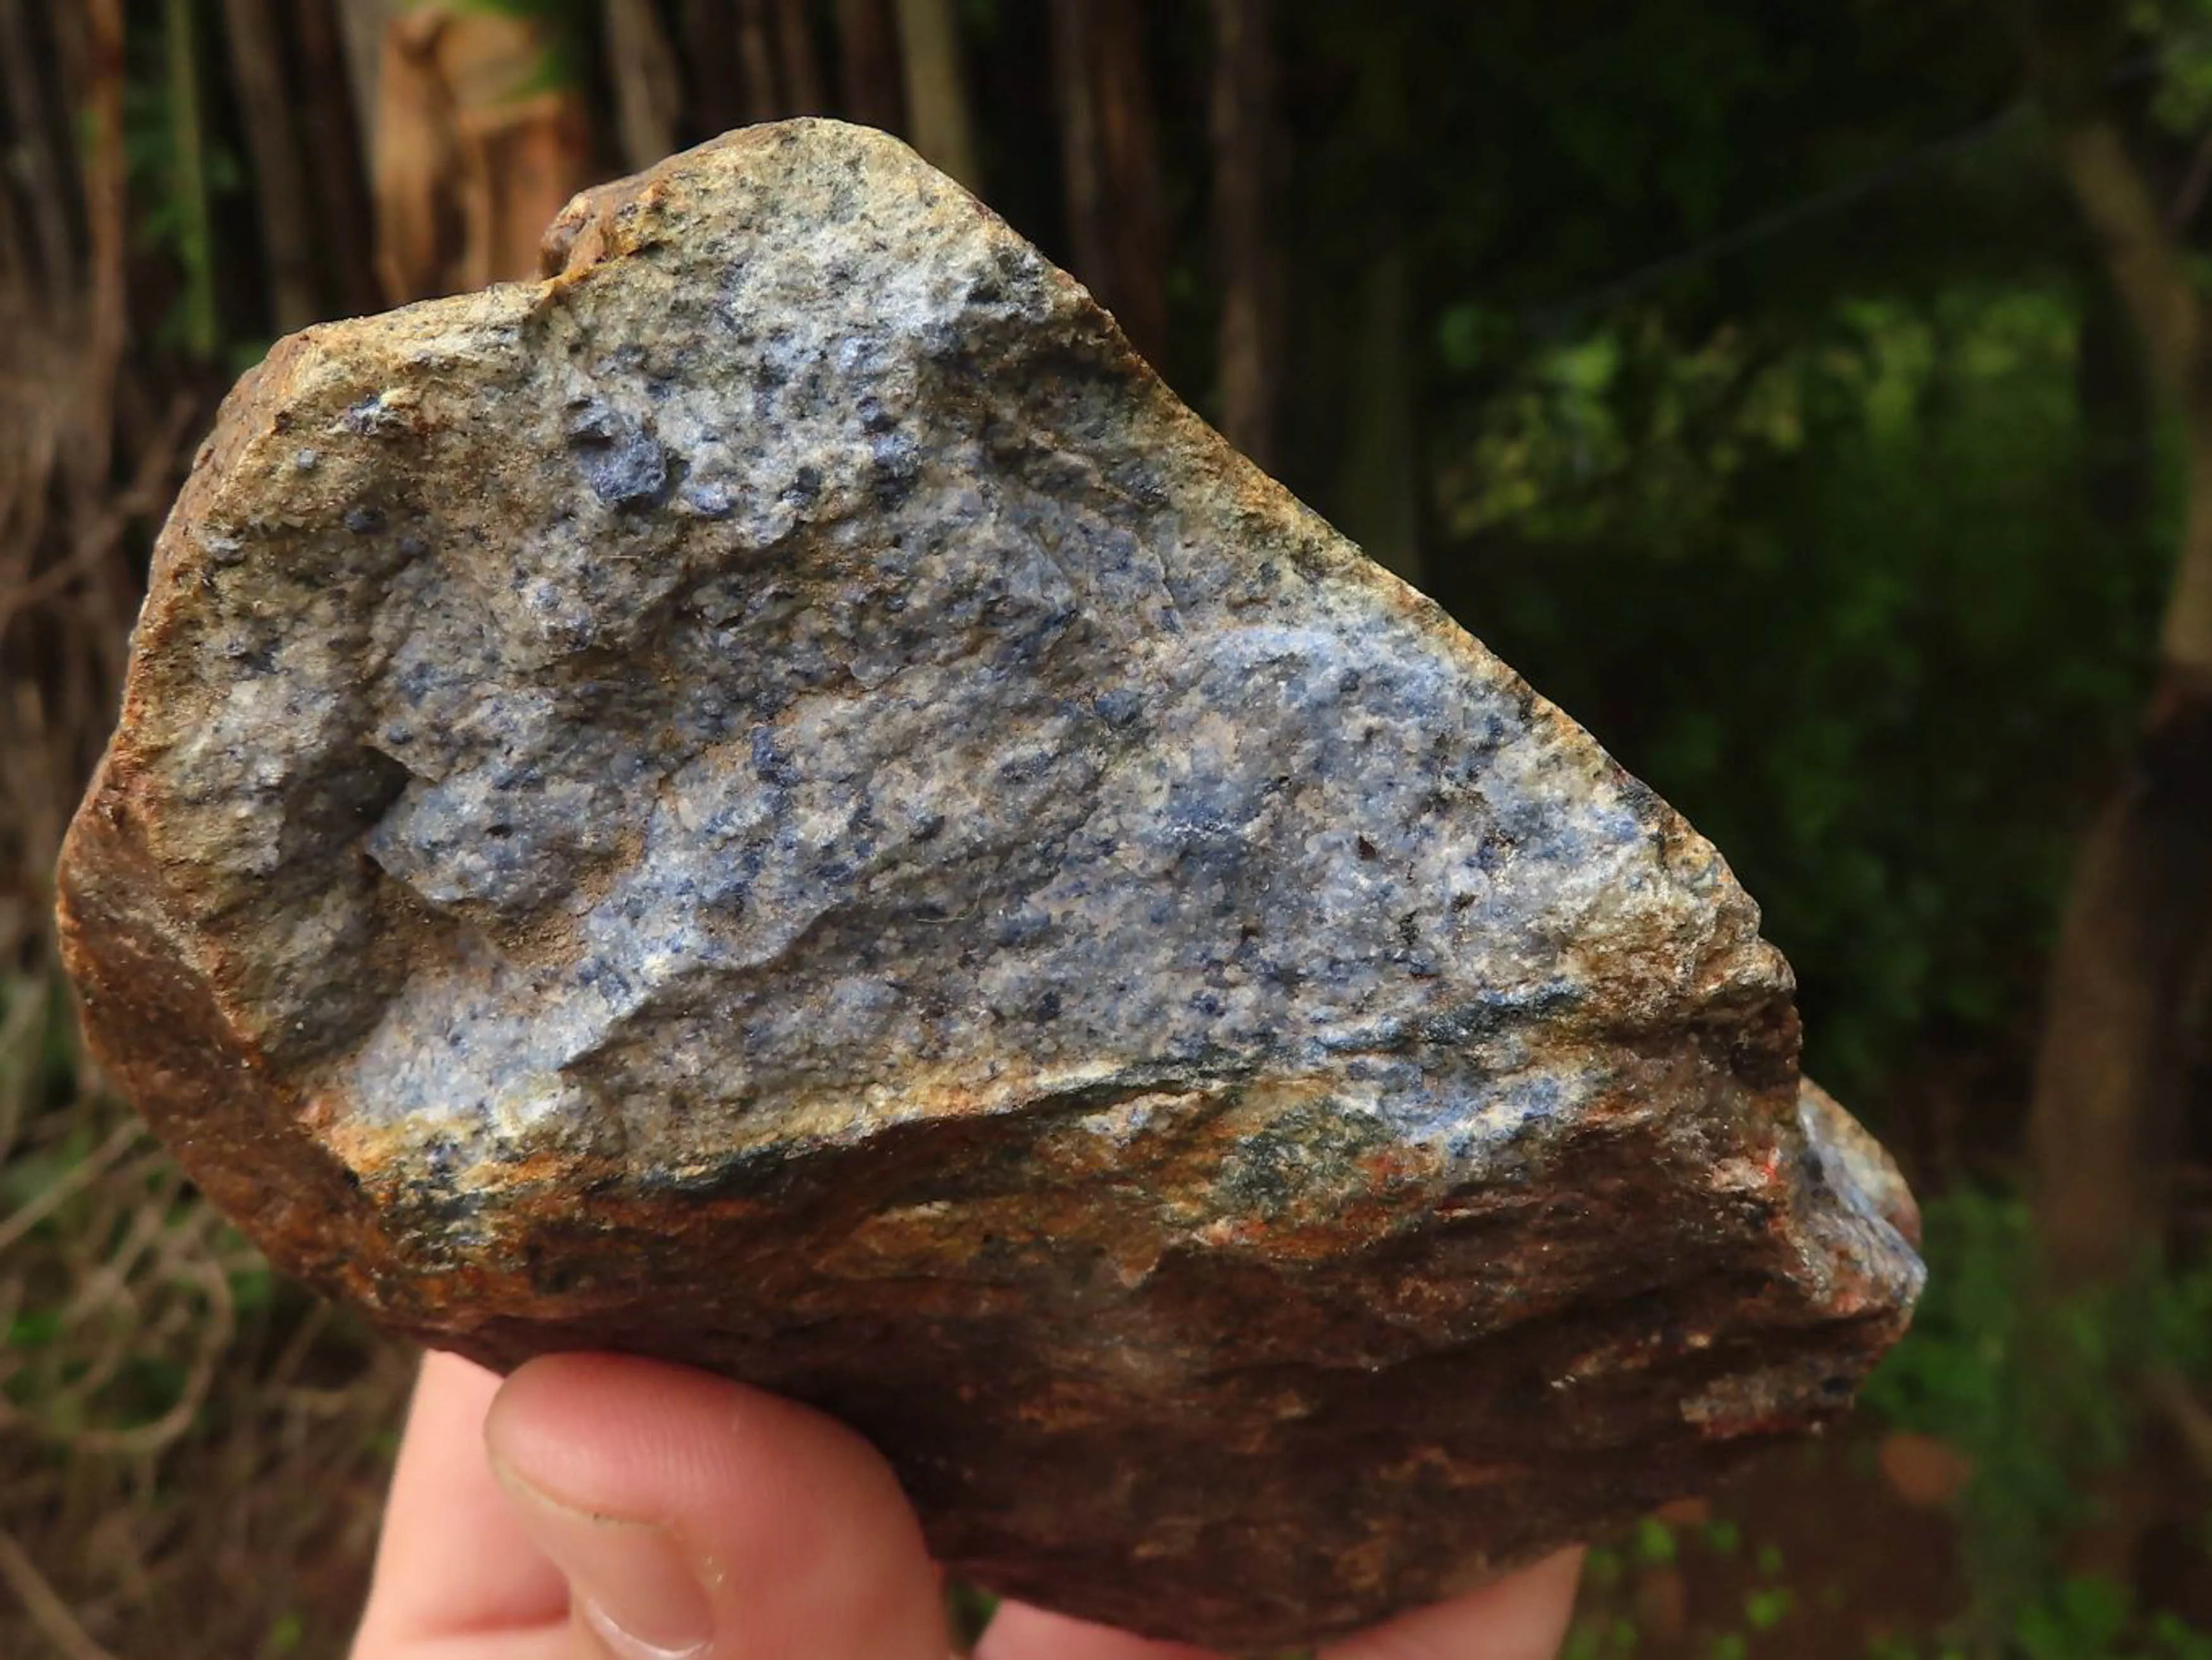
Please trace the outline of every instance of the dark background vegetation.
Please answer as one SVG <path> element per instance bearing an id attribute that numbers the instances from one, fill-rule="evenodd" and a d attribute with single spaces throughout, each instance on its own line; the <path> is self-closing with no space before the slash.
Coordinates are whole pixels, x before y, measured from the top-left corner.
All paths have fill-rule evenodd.
<path id="1" fill-rule="evenodd" d="M 280 1282 L 206 1209 L 81 1062 L 52 958 L 50 870 L 61 830 L 106 733 L 151 537 L 224 386 L 277 334 L 316 319 L 532 271 L 536 232 L 571 190 L 750 119 L 823 112 L 899 130 L 1091 283 L 1181 392 L 1382 560 L 1425 586 L 1720 843 L 1802 975 L 1810 1066 L 1892 1143 L 1929 1202 L 1930 1297 L 1851 1432 L 1601 1544 L 1572 1655 L 2212 1657 L 2212 0 L 0 0 L 0 1655 L 338 1655 L 358 1593 L 408 1359 Z"/>

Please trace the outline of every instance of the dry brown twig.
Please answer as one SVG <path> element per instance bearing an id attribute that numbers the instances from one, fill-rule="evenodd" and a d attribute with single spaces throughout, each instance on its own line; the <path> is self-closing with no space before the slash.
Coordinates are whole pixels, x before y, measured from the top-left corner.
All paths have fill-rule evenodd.
<path id="1" fill-rule="evenodd" d="M 94 1641 L 14 1536 L 0 1529 L 0 1574 L 40 1631 L 67 1660 L 112 1660 L 108 1651 Z"/>

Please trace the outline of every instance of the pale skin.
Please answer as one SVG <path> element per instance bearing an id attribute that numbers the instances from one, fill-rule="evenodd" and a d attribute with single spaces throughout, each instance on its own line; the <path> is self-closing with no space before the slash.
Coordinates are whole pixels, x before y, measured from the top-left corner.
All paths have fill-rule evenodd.
<path id="1" fill-rule="evenodd" d="M 612 1355 L 565 1355 L 535 1360 L 505 1381 L 453 1356 L 427 1358 L 398 1457 L 370 1596 L 352 1660 L 947 1660 L 939 1574 L 888 1465 L 858 1436 L 808 1408 L 697 1371 Z M 1580 1554 L 1569 1550 L 1511 1578 L 1323 1649 L 1321 1660 L 1553 1660 L 1569 1621 Z M 976 1660 L 1214 1660 L 1206 1651 L 1158 1643 L 1010 1603 L 985 1633 Z"/>

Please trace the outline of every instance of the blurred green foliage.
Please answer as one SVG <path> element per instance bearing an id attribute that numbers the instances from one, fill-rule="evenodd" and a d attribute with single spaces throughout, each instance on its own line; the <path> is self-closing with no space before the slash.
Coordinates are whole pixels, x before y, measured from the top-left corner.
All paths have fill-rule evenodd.
<path id="1" fill-rule="evenodd" d="M 2212 0 L 2136 0 L 2127 9 L 2136 33 L 2145 40 L 2160 43 L 2159 76 L 2151 108 L 2159 123 L 2172 133 L 2194 135 L 2212 122 Z"/>
<path id="2" fill-rule="evenodd" d="M 2041 1599 L 2021 1610 L 2015 1623 L 1994 1647 L 1942 1641 L 1929 1645 L 1902 1638 L 1876 1639 L 1869 1648 L 1869 1660 L 1977 1660 L 1979 1656 L 1996 1654 L 2010 1660 L 2212 1660 L 2212 1635 L 2169 1614 L 2140 1617 L 2126 1589 L 2108 1578 L 2078 1575 L 2062 1581 Z"/>
<path id="3" fill-rule="evenodd" d="M 159 26 L 125 38 L 133 62 L 124 88 L 124 148 L 137 242 L 143 250 L 161 256 L 174 283 L 157 334 L 160 346 L 200 362 L 216 358 L 224 344 L 217 301 L 219 265 L 224 257 L 215 230 L 214 209 L 218 199 L 237 196 L 246 182 L 236 156 L 228 146 L 211 139 L 204 113 L 207 26 L 191 0 L 164 0 Z"/>
<path id="4" fill-rule="evenodd" d="M 1951 288 L 1928 296 L 1840 296 L 1819 317 L 1779 327 L 1734 320 L 1692 336 L 1657 308 L 1635 310 L 1524 356 L 1474 407 L 1440 484 L 1448 525 L 1475 550 L 1464 609 L 1473 626 L 1667 795 L 1733 859 L 1806 981 L 1811 1064 L 1844 1090 L 1868 1091 L 1929 1031 L 1980 1031 L 2028 1005 L 2079 818 L 2143 696 L 2148 644 L 2169 556 L 2162 514 L 2116 526 L 2098 517 L 2084 474 L 2081 295 L 2069 286 L 2038 283 Z M 1443 313 L 1438 352 L 1472 374 L 1492 322 L 1466 306 Z"/>
<path id="5" fill-rule="evenodd" d="M 1723 1513 L 1668 1521 L 1649 1516 L 1589 1550 L 1582 1602 L 1562 1655 L 1574 1660 L 1647 1653 L 1753 1659 L 1837 1651 L 1836 1639 L 1868 1641 L 1868 1660 L 2212 1660 L 2212 1636 L 2128 1585 L 2084 1567 L 2075 1555 L 2082 1536 L 2126 1500 L 2106 1485 L 2142 1456 L 2148 1414 L 2175 1391 L 2212 1383 L 2212 1268 L 2152 1273 L 2095 1295 L 2055 1298 L 2042 1290 L 2027 1204 L 2014 1194 L 1968 1186 L 1927 1207 L 1929 1290 L 1913 1331 L 1878 1371 L 1863 1397 L 1874 1438 L 1800 1450 L 1801 1490 L 1792 1494 L 1818 1521 L 1775 1509 L 1779 1493 L 1723 1492 Z M 1948 1502 L 1956 1570 L 1936 1569 L 1951 1618 L 1928 1620 L 1925 1565 L 1898 1560 L 1902 1592 L 1883 1584 L 1884 1535 L 1910 1504 L 1877 1468 L 1875 1441 L 1898 1431 L 1931 1438 L 1962 1457 L 1967 1484 Z M 1831 1552 L 1822 1525 L 1856 1537 L 1863 1566 L 1849 1546 Z M 2212 1570 L 2212 1531 L 2194 1542 L 2198 1573 Z M 1899 1554 L 1927 1548 L 1925 1533 L 1898 1535 L 1890 1548 Z M 1789 1553 L 1765 1529 L 1790 1529 Z M 1814 1621 L 1846 1625 L 1813 1638 Z"/>
<path id="6" fill-rule="evenodd" d="M 2146 1272 L 2119 1286 L 2061 1298 L 2039 1292 L 2030 1213 L 2020 1198 L 1967 1188 L 1935 1200 L 1926 1209 L 1929 1286 L 1911 1334 L 1869 1383 L 1864 1404 L 1899 1427 L 1936 1437 L 1964 1455 L 1972 1472 L 1959 1508 L 1960 1550 L 1971 1597 L 1957 1645 L 1938 1652 L 2032 1660 L 2122 1660 L 2212 1656 L 2212 1637 L 2163 1617 L 2139 1615 L 2126 1586 L 2063 1572 L 2069 1531 L 2098 1520 L 2097 1477 L 2122 1467 L 2139 1446 L 2146 1402 L 2160 1398 L 2161 1379 L 2188 1386 L 2212 1380 L 2212 1268 Z M 2205 1571 L 2212 1572 L 2212 1538 L 2207 1539 Z"/>

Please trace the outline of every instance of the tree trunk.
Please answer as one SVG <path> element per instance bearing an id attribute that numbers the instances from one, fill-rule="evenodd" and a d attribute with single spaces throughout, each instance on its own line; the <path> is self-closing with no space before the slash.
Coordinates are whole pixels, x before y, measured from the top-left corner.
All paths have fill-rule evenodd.
<path id="1" fill-rule="evenodd" d="M 817 46 L 805 0 L 776 0 L 775 24 L 778 56 L 782 75 L 784 112 L 793 115 L 817 115 L 827 112 L 828 107 Z"/>
<path id="2" fill-rule="evenodd" d="M 174 204 L 178 216 L 176 253 L 183 280 L 178 307 L 184 350 L 204 362 L 215 358 L 222 341 L 215 289 L 216 255 L 206 161 L 206 135 L 202 113 L 199 22 L 191 0 L 166 0 L 163 13 L 168 142 L 173 161 Z"/>
<path id="3" fill-rule="evenodd" d="M 604 23 L 617 132 L 624 165 L 629 171 L 642 171 L 677 149 L 676 132 L 684 94 L 674 54 L 652 0 L 605 0 Z"/>
<path id="4" fill-rule="evenodd" d="M 1412 144 L 1407 119 L 1404 64 L 1417 39 L 1399 19 L 1380 18 L 1361 41 L 1354 143 L 1373 184 L 1364 229 L 1367 249 L 1358 279 L 1352 337 L 1351 394 L 1335 501 L 1343 527 L 1373 559 L 1411 582 L 1421 581 L 1421 477 L 1414 415 L 1418 386 L 1412 337 L 1414 325 L 1412 261 L 1407 247 L 1407 226 L 1396 192 Z"/>
<path id="5" fill-rule="evenodd" d="M 1077 275 L 1095 291 L 1139 352 L 1156 359 L 1164 351 L 1166 331 L 1165 255 L 1152 118 L 1140 35 L 1142 9 L 1124 0 L 1053 0 L 1050 19 L 1055 76 L 1061 117 L 1063 173 L 1071 243 Z"/>
<path id="6" fill-rule="evenodd" d="M 310 201 L 279 20 L 271 0 L 223 0 L 223 16 L 239 112 L 251 161 L 257 214 L 267 274 L 270 313 L 275 331 L 287 335 L 318 319 L 325 312 L 319 298 L 313 242 L 317 221 Z"/>
<path id="7" fill-rule="evenodd" d="M 2130 776 L 2098 818 L 2080 854 L 2053 962 L 2030 1122 L 2041 1239 L 2059 1289 L 2114 1283 L 2156 1256 L 2170 1199 L 2169 1183 L 2191 1057 L 2185 997 L 2212 916 L 2212 684 L 2164 696 Z"/>
<path id="8" fill-rule="evenodd" d="M 2212 376 L 2203 307 L 2179 247 L 2111 118 L 2094 112 L 2061 120 L 2054 134 L 2056 161 L 2144 349 L 2150 372 L 2174 401 L 2186 432 L 2188 497 L 2184 539 L 2161 632 L 2159 679 L 2134 764 L 2087 837 L 2069 897 L 2051 969 L 2029 1123 L 2041 1232 L 2053 1283 L 2060 1289 L 2115 1281 L 2160 1253 L 2189 1067 L 2188 985 L 2212 935 Z"/>
<path id="9" fill-rule="evenodd" d="M 360 152 L 365 156 L 374 156 L 381 72 L 387 29 L 398 13 L 398 0 L 337 0 Z"/>
<path id="10" fill-rule="evenodd" d="M 905 101 L 912 143 L 927 160 L 969 188 L 981 190 L 981 182 L 968 100 L 956 9 L 953 0 L 896 0 L 896 14 L 904 71 Z"/>
<path id="11" fill-rule="evenodd" d="M 841 94 L 847 119 L 894 132 L 902 127 L 901 72 L 895 21 L 884 0 L 837 0 L 836 12 Z"/>
<path id="12" fill-rule="evenodd" d="M 8 157 L 9 179 L 0 175 L 0 193 L 20 183 L 20 225 L 27 234 L 8 254 L 35 274 L 42 297 L 62 298 L 73 285 L 77 260 L 66 206 L 74 193 L 63 167 L 68 121 L 64 90 L 43 80 L 37 69 L 41 57 L 33 33 L 34 0 L 0 0 L 0 82 L 15 131 Z"/>
<path id="13" fill-rule="evenodd" d="M 1210 112 L 1213 199 L 1213 239 L 1222 301 L 1218 348 L 1219 408 L 1223 430 L 1231 441 L 1264 469 L 1276 465 L 1276 359 L 1279 350 L 1280 281 L 1273 228 L 1273 179 L 1276 162 L 1272 0 L 1213 0 L 1214 58 Z"/>
<path id="14" fill-rule="evenodd" d="M 746 93 L 747 120 L 755 122 L 775 119 L 786 112 L 773 47 L 769 0 L 738 0 L 738 48 Z"/>
<path id="15" fill-rule="evenodd" d="M 2212 345 L 2200 339 L 2185 393 L 2185 416 L 2188 432 L 2187 508 L 2183 542 L 2160 629 L 2160 656 L 2172 676 L 2185 678 L 2201 691 L 2212 681 Z"/>
<path id="16" fill-rule="evenodd" d="M 2099 532 L 2116 544 L 2135 546 L 2153 532 L 2159 497 L 2159 395 L 2138 335 L 2115 289 L 2099 264 L 2085 260 L 2075 368 L 2075 394 L 2081 429 L 2081 483 L 2085 500 Z"/>
<path id="17" fill-rule="evenodd" d="M 1411 270 L 1404 249 L 1394 236 L 1371 253 L 1358 296 L 1353 338 L 1352 389 L 1336 502 L 1344 528 L 1372 559 L 1410 582 L 1421 579 L 1419 447 L 1413 424 L 1414 367 L 1408 344 L 1411 327 Z"/>
<path id="18" fill-rule="evenodd" d="M 316 211 L 324 300 L 329 312 L 349 316 L 373 310 L 377 301 L 366 148 L 361 141 L 337 0 L 288 0 L 298 32 L 302 83 L 310 94 L 301 100 L 302 131 Z"/>
<path id="19" fill-rule="evenodd" d="M 1169 259 L 1161 195 L 1154 112 L 1146 64 L 1142 9 L 1127 0 L 1087 0 L 1092 12 L 1095 103 L 1107 204 L 1120 233 L 1110 240 L 1115 259 L 1114 305 L 1131 340 L 1158 363 L 1167 350 L 1166 269 Z"/>
<path id="20" fill-rule="evenodd" d="M 91 309 L 81 390 L 99 413 L 86 423 L 78 467 L 82 489 L 87 498 L 109 486 L 115 429 L 112 411 L 128 328 L 126 161 L 125 131 L 126 81 L 123 0 L 88 0 L 81 15 L 85 42 L 79 177 L 88 232 Z M 109 642 L 110 661 L 119 683 L 125 643 L 119 637 Z M 111 603 L 130 586 L 117 583 L 109 587 Z M 112 620 L 127 621 L 125 606 L 115 605 Z"/>
<path id="21" fill-rule="evenodd" d="M 682 0 L 679 15 L 690 112 L 696 130 L 690 135 L 695 141 L 719 134 L 751 119 L 752 112 L 734 25 L 733 0 Z"/>
<path id="22" fill-rule="evenodd" d="M 379 271 L 392 303 L 477 288 L 495 280 L 525 280 L 538 275 L 538 248 L 544 227 L 590 176 L 590 135 L 575 88 L 546 84 L 547 38 L 536 21 L 525 15 L 437 0 L 410 9 L 390 31 L 380 76 L 375 170 Z"/>

